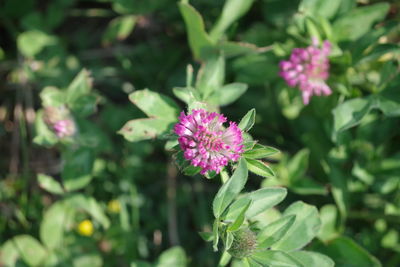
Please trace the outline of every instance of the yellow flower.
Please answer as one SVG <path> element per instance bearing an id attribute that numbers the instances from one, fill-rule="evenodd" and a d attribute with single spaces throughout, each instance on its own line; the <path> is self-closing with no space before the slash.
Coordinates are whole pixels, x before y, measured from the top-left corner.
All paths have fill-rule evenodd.
<path id="1" fill-rule="evenodd" d="M 78 226 L 78 230 L 79 234 L 83 235 L 84 236 L 91 236 L 93 234 L 93 230 L 94 230 L 92 222 L 89 220 L 85 220 L 81 222 L 80 222 Z"/>
<path id="2" fill-rule="evenodd" d="M 119 200 L 115 199 L 110 201 L 109 200 L 108 207 L 108 211 L 112 213 L 119 213 L 121 209 L 121 206 Z"/>

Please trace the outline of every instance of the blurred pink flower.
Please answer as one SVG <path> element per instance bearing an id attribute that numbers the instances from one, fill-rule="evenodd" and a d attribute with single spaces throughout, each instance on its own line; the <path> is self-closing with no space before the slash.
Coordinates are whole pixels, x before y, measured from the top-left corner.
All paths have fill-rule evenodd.
<path id="1" fill-rule="evenodd" d="M 313 44 L 305 48 L 294 48 L 289 60 L 280 61 L 280 76 L 284 78 L 287 84 L 291 87 L 298 86 L 301 91 L 304 104 L 308 104 L 312 95 L 330 95 L 332 92 L 330 88 L 325 82 L 329 76 L 329 63 L 328 56 L 331 50 L 331 45 L 329 41 L 324 41 L 322 47 L 319 47 L 317 39 L 313 39 Z"/>
<path id="2" fill-rule="evenodd" d="M 75 126 L 74 122 L 70 119 L 66 119 L 64 120 L 60 120 L 54 123 L 53 127 L 54 131 L 57 136 L 57 137 L 62 138 L 72 136 L 75 132 Z"/>
<path id="3" fill-rule="evenodd" d="M 242 132 L 235 122 L 229 122 L 229 127 L 225 128 L 223 125 L 228 119 L 221 114 L 208 112 L 202 109 L 193 110 L 191 114 L 186 115 L 183 111 L 179 117 L 179 122 L 174 126 L 175 133 L 179 136 L 178 140 L 186 160 L 190 161 L 192 166 L 200 166 L 202 169 L 200 174 L 204 174 L 208 171 L 214 171 L 219 173 L 223 166 L 227 165 L 229 161 L 238 161 L 243 150 L 243 141 Z"/>
<path id="4" fill-rule="evenodd" d="M 76 133 L 76 126 L 74 121 L 71 116 L 69 109 L 64 106 L 55 107 L 47 106 L 44 111 L 44 119 L 49 128 L 56 134 L 58 138 L 71 137 Z"/>

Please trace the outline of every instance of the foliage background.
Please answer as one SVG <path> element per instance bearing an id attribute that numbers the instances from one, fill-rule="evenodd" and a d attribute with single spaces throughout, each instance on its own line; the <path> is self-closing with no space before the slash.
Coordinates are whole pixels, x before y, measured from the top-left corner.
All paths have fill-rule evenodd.
<path id="1" fill-rule="evenodd" d="M 28 234 L 38 239 L 49 209 L 61 196 L 46 192 L 38 182 L 38 173 L 47 174 L 59 181 L 65 160 L 60 153 L 68 143 L 54 146 L 40 146 L 32 142 L 39 131 L 34 122 L 42 105 L 40 94 L 47 85 L 66 89 L 82 68 L 89 70 L 92 83 L 88 99 L 95 99 L 95 103 L 80 124 L 85 133 L 84 144 L 90 144 L 90 155 L 80 155 L 90 166 L 90 183 L 79 191 L 86 199 L 74 200 L 79 208 L 94 200 L 101 213 L 80 212 L 72 218 L 59 256 L 65 266 L 96 266 L 128 266 L 137 261 L 162 262 L 161 252 L 177 244 L 184 248 L 185 254 L 172 252 L 172 258 L 188 256 L 189 266 L 216 266 L 219 258 L 210 245 L 202 240 L 196 232 L 211 229 L 212 215 L 210 211 L 212 199 L 219 187 L 219 181 L 184 176 L 176 172 L 169 153 L 165 152 L 163 139 L 130 143 L 117 133 L 128 120 L 145 117 L 142 111 L 129 102 L 128 93 L 145 88 L 173 97 L 172 88 L 185 86 L 187 64 L 192 64 L 196 73 L 201 64 L 192 57 L 184 22 L 175 1 L 73 0 L 40 1 L 30 0 L 19 1 L 5 0 L 0 5 L 0 68 L 1 82 L 0 133 L 1 138 L 0 177 L 0 244 L 22 234 Z M 395 1 L 330 1 L 338 8 L 318 6 L 319 1 L 289 1 L 265 0 L 254 2 L 247 13 L 226 30 L 224 39 L 255 44 L 259 50 L 227 58 L 225 83 L 241 82 L 249 84 L 249 90 L 234 103 L 221 109 L 231 119 L 237 121 L 253 106 L 257 111 L 256 123 L 252 131 L 253 137 L 263 143 L 279 148 L 283 153 L 273 163 L 278 178 L 251 177 L 247 186 L 248 191 L 270 185 L 283 185 L 289 188 L 289 196 L 278 208 L 282 210 L 296 200 L 303 200 L 320 208 L 323 227 L 318 239 L 308 246 L 331 256 L 338 266 L 352 266 L 358 259 L 367 266 L 375 266 L 366 250 L 381 261 L 383 266 L 398 266 L 400 262 L 399 250 L 400 192 L 399 116 L 400 112 L 399 71 L 399 3 Z M 315 33 L 334 42 L 337 52 L 332 58 L 330 85 L 335 92 L 331 97 L 313 99 L 309 106 L 304 107 L 297 90 L 287 88 L 278 75 L 278 62 L 289 55 L 291 48 L 306 46 Z M 224 5 L 224 1 L 194 0 L 190 2 L 204 18 L 206 29 L 210 29 L 219 16 Z M 82 235 L 77 229 L 78 223 L 88 218 L 93 220 L 94 232 L 89 236 Z M 50 220 L 49 232 L 57 217 L 56 211 Z M 324 25 L 327 21 L 333 31 L 330 36 Z M 83 168 L 78 161 L 70 169 Z M 19 264 L 36 265 L 25 261 L 20 259 Z M 307 17 L 313 18 L 303 24 Z"/>

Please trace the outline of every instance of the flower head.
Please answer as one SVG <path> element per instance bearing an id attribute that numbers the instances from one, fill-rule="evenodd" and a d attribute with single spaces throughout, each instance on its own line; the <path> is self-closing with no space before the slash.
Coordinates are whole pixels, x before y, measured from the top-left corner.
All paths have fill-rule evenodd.
<path id="1" fill-rule="evenodd" d="M 313 44 L 305 48 L 294 48 L 289 60 L 280 61 L 280 76 L 284 78 L 288 85 L 292 87 L 298 86 L 301 91 L 304 104 L 308 104 L 312 95 L 330 95 L 332 92 L 330 88 L 325 82 L 329 76 L 329 63 L 328 56 L 331 50 L 331 45 L 329 41 L 325 41 L 320 49 L 317 39 L 313 39 Z"/>
<path id="2" fill-rule="evenodd" d="M 75 133 L 75 126 L 74 122 L 70 119 L 63 119 L 65 120 L 60 120 L 54 123 L 53 128 L 54 131 L 56 135 L 60 138 L 71 136 Z"/>
<path id="3" fill-rule="evenodd" d="M 94 228 L 92 223 L 91 221 L 86 219 L 79 223 L 77 229 L 79 233 L 80 234 L 84 236 L 91 236 L 93 233 Z"/>
<path id="4" fill-rule="evenodd" d="M 73 136 L 75 134 L 76 130 L 75 122 L 73 120 L 68 109 L 63 106 L 58 107 L 46 107 L 44 113 L 44 119 L 49 128 L 56 134 L 58 138 L 61 138 Z"/>
<path id="5" fill-rule="evenodd" d="M 229 161 L 237 161 L 243 151 L 243 141 L 242 132 L 235 122 L 229 122 L 229 127 L 225 128 L 223 125 L 228 119 L 221 114 L 213 112 L 208 112 L 202 109 L 193 110 L 191 114 L 186 115 L 183 111 L 179 117 L 179 122 L 174 126 L 175 133 L 179 136 L 178 141 L 184 153 L 184 158 L 190 161 L 193 166 L 198 166 L 202 168 L 201 175 L 211 170 L 219 173 L 222 167 L 227 165 Z"/>

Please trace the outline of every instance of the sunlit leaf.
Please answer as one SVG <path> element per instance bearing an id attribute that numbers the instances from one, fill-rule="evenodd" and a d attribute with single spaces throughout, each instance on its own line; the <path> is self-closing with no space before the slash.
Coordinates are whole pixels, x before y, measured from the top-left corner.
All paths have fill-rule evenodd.
<path id="1" fill-rule="evenodd" d="M 240 192 L 243 188 L 247 180 L 248 174 L 247 165 L 244 159 L 240 159 L 239 163 L 235 171 L 228 181 L 220 188 L 218 192 L 213 201 L 213 211 L 215 218 L 219 218 L 225 210 L 234 199 Z"/>

